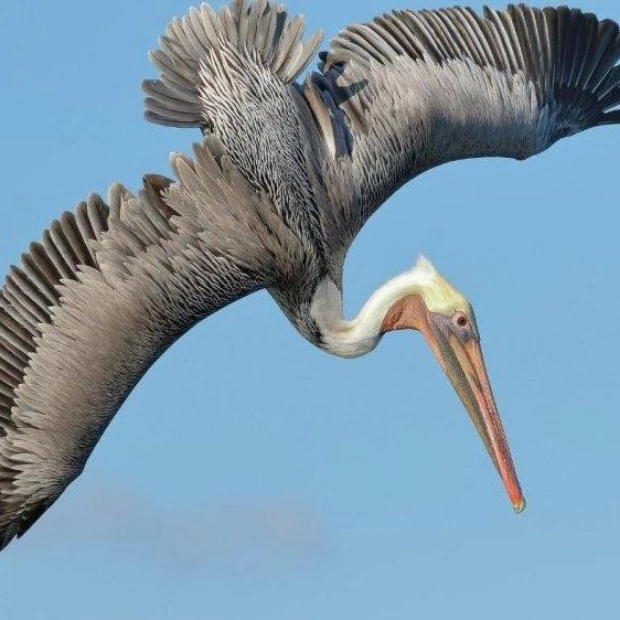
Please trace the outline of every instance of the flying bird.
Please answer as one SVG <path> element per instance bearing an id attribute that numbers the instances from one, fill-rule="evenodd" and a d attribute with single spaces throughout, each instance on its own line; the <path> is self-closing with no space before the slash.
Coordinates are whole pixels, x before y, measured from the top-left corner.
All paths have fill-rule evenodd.
<path id="1" fill-rule="evenodd" d="M 620 37 L 618 24 L 578 10 L 510 6 L 504 11 L 485 10 L 481 16 L 469 8 L 392 12 L 340 32 L 320 56 L 317 70 L 300 79 L 322 44 L 320 31 L 304 41 L 304 20 L 265 0 L 236 0 L 217 12 L 206 4 L 171 22 L 151 57 L 161 75 L 144 83 L 146 118 L 154 123 L 201 129 L 203 137 L 191 157 L 175 154 L 170 158 L 175 179 L 148 174 L 137 196 L 118 183 L 110 187 L 106 201 L 94 194 L 55 221 L 10 270 L 0 296 L 0 549 L 28 530 L 82 471 L 95 445 L 134 386 L 154 361 L 188 329 L 217 310 L 255 291 L 266 289 L 302 336 L 326 352 L 349 358 L 372 352 L 385 333 L 408 328 L 421 331 L 469 413 L 518 512 L 525 505 L 482 356 L 479 333 L 471 304 L 425 258 L 378 289 L 351 321 L 342 316 L 342 269 L 348 249 L 365 222 L 392 193 L 413 177 L 445 162 L 469 157 L 498 156 L 524 159 L 544 150 L 559 139 L 599 125 L 620 123 Z"/>

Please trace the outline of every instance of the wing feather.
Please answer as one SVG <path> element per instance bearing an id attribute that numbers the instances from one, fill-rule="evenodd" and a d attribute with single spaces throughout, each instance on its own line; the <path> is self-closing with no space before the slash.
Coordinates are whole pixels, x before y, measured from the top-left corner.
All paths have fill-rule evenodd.
<path id="1" fill-rule="evenodd" d="M 303 72 L 311 61 L 322 39 L 322 32 L 316 32 L 306 43 L 301 42 L 306 22 L 301 15 L 290 19 L 285 7 L 261 0 L 252 4 L 244 0 L 236 0 L 216 13 L 208 4 L 202 4 L 200 8 L 192 8 L 185 17 L 174 19 L 169 25 L 165 36 L 160 39 L 160 49 L 152 52 L 150 56 L 162 74 L 160 80 L 146 80 L 142 85 L 147 96 L 145 102 L 147 120 L 159 124 L 183 127 L 203 127 L 211 125 L 212 120 L 207 116 L 201 102 L 201 65 L 209 61 L 212 54 L 231 48 L 242 54 L 254 55 L 258 60 L 285 84 L 292 82 Z"/>
<path id="2" fill-rule="evenodd" d="M 163 351 L 196 322 L 237 299 L 264 287 L 273 287 L 296 275 L 293 266 L 303 264 L 304 249 L 278 215 L 270 199 L 252 189 L 223 153 L 222 146 L 214 138 L 195 148 L 194 159 L 177 155 L 171 160 L 178 182 L 155 175 L 145 177 L 145 187 L 137 197 L 117 183 L 110 188 L 107 204 L 95 194 L 48 227 L 41 244 L 32 244 L 29 253 L 22 255 L 22 267 L 12 267 L 0 295 L 0 549 L 24 533 L 82 470 L 94 446 L 135 384 Z"/>
<path id="3" fill-rule="evenodd" d="M 317 196 L 324 194 L 318 180 L 322 150 L 342 152 L 338 143 L 343 132 L 334 135 L 324 113 L 320 122 L 314 123 L 295 80 L 310 62 L 323 36 L 319 31 L 304 42 L 305 19 L 301 16 L 290 16 L 283 6 L 264 0 L 252 3 L 246 0 L 233 0 L 230 5 L 216 12 L 206 4 L 171 22 L 152 57 L 160 72 L 160 79 L 144 81 L 146 118 L 152 122 L 183 127 L 198 127 L 222 140 L 232 160 L 255 189 L 266 192 L 290 227 L 301 237 L 307 237 L 322 252 Z M 326 141 L 316 134 L 325 130 Z"/>
<path id="4" fill-rule="evenodd" d="M 330 214 L 331 223 L 341 218 L 336 230 L 349 230 L 345 236 L 327 233 L 332 251 L 342 255 L 369 216 L 398 188 L 415 175 L 437 165 L 457 159 L 495 155 L 522 159 L 544 150 L 560 138 L 595 126 L 620 122 L 620 37 L 618 25 L 610 20 L 599 20 L 593 15 L 565 7 L 540 9 L 511 4 L 504 12 L 485 8 L 482 16 L 468 8 L 394 12 L 378 17 L 369 24 L 352 25 L 332 39 L 329 51 L 321 55 L 320 73 L 312 76 L 313 99 L 310 104 L 317 119 L 322 115 L 316 110 L 321 104 L 348 135 L 353 192 L 342 204 L 342 187 L 327 188 L 339 214 Z M 341 186 L 335 174 L 323 174 Z M 344 114 L 339 117 L 330 104 Z M 329 166 L 343 168 L 333 161 Z"/>

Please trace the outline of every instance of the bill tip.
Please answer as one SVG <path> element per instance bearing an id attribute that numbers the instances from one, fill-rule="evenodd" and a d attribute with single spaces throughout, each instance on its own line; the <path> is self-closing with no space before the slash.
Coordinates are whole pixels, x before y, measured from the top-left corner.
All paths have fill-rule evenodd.
<path id="1" fill-rule="evenodd" d="M 518 500 L 513 502 L 513 507 L 516 514 L 522 513 L 525 510 L 526 506 L 526 502 L 524 498 L 522 497 Z"/>

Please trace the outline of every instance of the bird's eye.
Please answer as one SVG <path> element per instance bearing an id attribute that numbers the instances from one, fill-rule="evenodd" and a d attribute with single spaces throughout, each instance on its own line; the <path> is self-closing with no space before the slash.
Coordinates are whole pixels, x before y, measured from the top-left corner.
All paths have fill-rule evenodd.
<path id="1" fill-rule="evenodd" d="M 461 327 L 467 327 L 469 323 L 469 322 L 468 318 L 464 315 L 460 314 L 461 315 L 457 315 L 456 320 L 457 325 Z"/>

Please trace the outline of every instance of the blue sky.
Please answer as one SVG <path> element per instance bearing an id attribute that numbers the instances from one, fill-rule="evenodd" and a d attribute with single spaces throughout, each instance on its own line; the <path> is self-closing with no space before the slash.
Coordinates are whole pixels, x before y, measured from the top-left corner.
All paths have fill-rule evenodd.
<path id="1" fill-rule="evenodd" d="M 484 160 L 455 163 L 427 173 L 404 188 L 368 224 L 348 255 L 345 278 L 346 314 L 353 315 L 376 286 L 408 267 L 422 251 L 472 300 L 477 313 L 489 370 L 529 507 L 523 515 L 514 515 L 500 482 L 464 410 L 419 335 L 391 334 L 374 353 L 357 360 L 340 360 L 314 349 L 295 333 L 266 293 L 255 295 L 208 319 L 173 347 L 136 388 L 94 452 L 85 472 L 31 532 L 0 555 L 0 615 L 8 620 L 78 619 L 257 618 L 275 620 L 438 618 L 610 618 L 617 609 L 620 508 L 618 440 L 620 433 L 618 281 L 618 128 L 597 129 L 562 142 L 530 161 Z M 197 133 L 151 126 L 142 120 L 140 80 L 156 75 L 146 56 L 171 16 L 187 11 L 185 0 L 151 0 L 147 11 L 120 0 L 99 3 L 26 1 L 0 5 L 0 53 L 3 61 L 0 263 L 9 266 L 50 221 L 93 191 L 103 192 L 116 179 L 137 190 L 144 172 L 166 172 L 169 151 L 188 151 Z M 325 28 L 328 34 L 394 7 L 380 0 L 330 2 L 294 0 L 288 7 L 307 16 L 310 29 Z M 620 20 L 620 10 L 613 0 L 583 0 L 581 7 Z"/>

